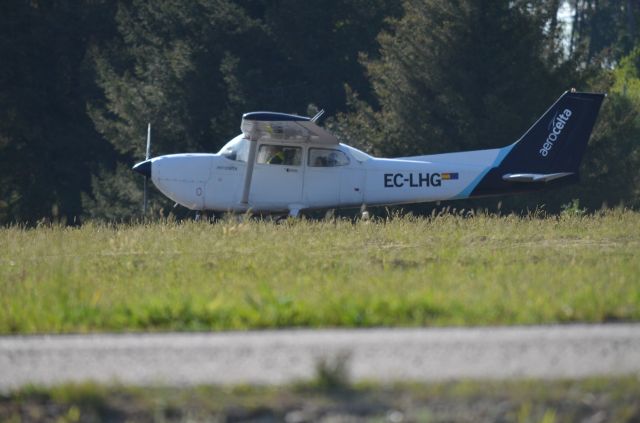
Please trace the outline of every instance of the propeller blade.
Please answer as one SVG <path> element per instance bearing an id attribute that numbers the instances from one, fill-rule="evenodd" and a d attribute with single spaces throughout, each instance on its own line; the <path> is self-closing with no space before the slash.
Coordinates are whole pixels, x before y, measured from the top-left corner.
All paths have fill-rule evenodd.
<path id="1" fill-rule="evenodd" d="M 146 149 L 146 153 L 145 160 L 149 160 L 150 156 L 151 140 L 151 127 L 150 123 L 148 123 L 147 140 Z"/>
<path id="2" fill-rule="evenodd" d="M 148 200 L 147 191 L 148 179 L 150 175 L 151 171 L 151 163 L 149 162 L 151 145 L 151 124 L 148 122 L 147 135 L 146 152 L 145 157 L 145 161 L 133 167 L 135 170 L 144 175 L 143 196 L 143 215 L 146 216 L 147 210 L 147 204 Z"/>

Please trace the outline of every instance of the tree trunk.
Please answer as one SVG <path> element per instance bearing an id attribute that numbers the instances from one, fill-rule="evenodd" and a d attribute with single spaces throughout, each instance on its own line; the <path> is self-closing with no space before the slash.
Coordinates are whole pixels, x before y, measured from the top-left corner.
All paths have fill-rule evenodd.
<path id="1" fill-rule="evenodd" d="M 634 4 L 634 0 L 627 0 L 627 23 L 630 41 L 632 46 L 635 44 L 635 27 Z"/>

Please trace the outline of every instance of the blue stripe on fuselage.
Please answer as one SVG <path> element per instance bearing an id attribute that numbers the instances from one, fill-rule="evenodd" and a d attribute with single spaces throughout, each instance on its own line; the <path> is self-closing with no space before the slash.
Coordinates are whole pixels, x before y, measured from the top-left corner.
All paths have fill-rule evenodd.
<path id="1" fill-rule="evenodd" d="M 496 158 L 491 166 L 489 166 L 483 171 L 463 190 L 451 199 L 461 199 L 468 198 L 472 192 L 490 170 L 500 165 L 504 159 L 515 145 L 515 143 L 508 146 L 501 148 Z"/>

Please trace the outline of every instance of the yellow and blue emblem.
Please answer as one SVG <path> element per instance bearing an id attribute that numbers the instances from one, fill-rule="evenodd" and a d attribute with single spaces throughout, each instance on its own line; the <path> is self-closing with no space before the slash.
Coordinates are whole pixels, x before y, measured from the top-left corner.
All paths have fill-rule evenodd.
<path id="1" fill-rule="evenodd" d="M 459 178 L 459 174 L 457 172 L 455 173 L 441 173 L 441 179 L 444 180 L 456 180 Z"/>

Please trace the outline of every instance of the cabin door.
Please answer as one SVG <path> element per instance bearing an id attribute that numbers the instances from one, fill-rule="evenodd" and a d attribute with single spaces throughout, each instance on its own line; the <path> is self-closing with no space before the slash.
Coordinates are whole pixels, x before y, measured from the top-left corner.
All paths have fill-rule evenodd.
<path id="1" fill-rule="evenodd" d="M 262 144 L 258 146 L 249 199 L 249 204 L 256 207 L 275 208 L 287 209 L 290 204 L 301 204 L 304 175 L 302 159 L 302 147 L 288 145 Z"/>

